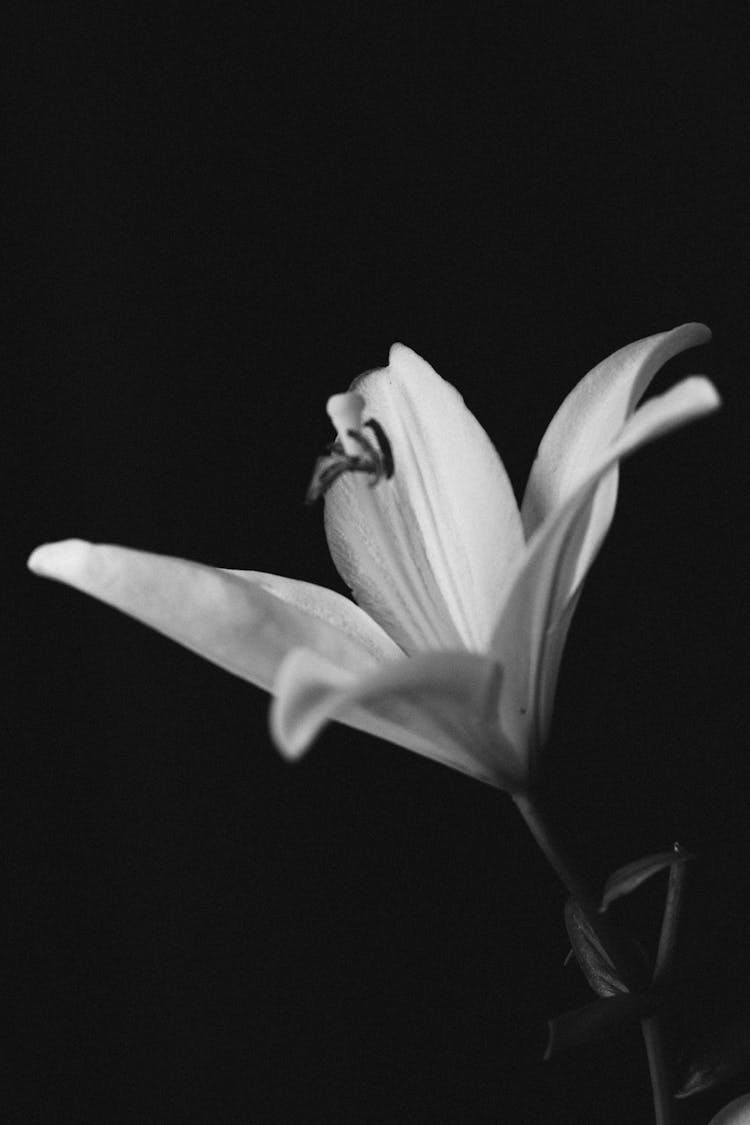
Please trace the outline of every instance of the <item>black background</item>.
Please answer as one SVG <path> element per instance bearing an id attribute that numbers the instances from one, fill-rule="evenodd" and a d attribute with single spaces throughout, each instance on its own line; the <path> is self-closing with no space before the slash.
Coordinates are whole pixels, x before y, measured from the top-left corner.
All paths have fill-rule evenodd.
<path id="1" fill-rule="evenodd" d="M 5 44 L 10 130 L 5 198 L 11 406 L 7 448 L 23 429 L 18 484 L 10 489 L 12 701 L 23 705 L 7 741 L 10 782 L 11 1017 L 19 1080 L 10 1115 L 17 1121 L 647 1122 L 652 1111 L 638 1032 L 543 1064 L 546 1017 L 589 999 L 576 967 L 564 968 L 563 893 L 507 797 L 453 772 L 340 727 L 329 729 L 304 763 L 289 768 L 269 743 L 266 697 L 100 604 L 23 572 L 24 557 L 38 542 L 75 535 L 226 565 L 288 574 L 342 589 L 327 552 L 320 511 L 301 505 L 313 462 L 329 435 L 324 400 L 363 369 L 385 363 L 391 341 L 408 342 L 458 387 L 499 448 L 519 496 L 541 434 L 563 396 L 590 367 L 626 342 L 695 318 L 713 327 L 714 343 L 669 365 L 657 387 L 693 370 L 710 373 L 725 400 L 722 412 L 640 453 L 625 467 L 617 517 L 577 613 L 561 676 L 546 779 L 556 823 L 592 879 L 677 839 L 697 852 L 684 938 L 676 1050 L 698 1029 L 747 1006 L 747 813 L 750 778 L 746 746 L 747 398 L 748 195 L 747 176 L 749 5 L 519 6 L 282 6 L 273 12 L 232 2 L 193 13 L 185 6 L 26 7 Z M 688 1125 L 750 1086 L 748 1075 L 682 1106 Z M 627 907 L 653 941 L 662 883 L 657 880 Z"/>

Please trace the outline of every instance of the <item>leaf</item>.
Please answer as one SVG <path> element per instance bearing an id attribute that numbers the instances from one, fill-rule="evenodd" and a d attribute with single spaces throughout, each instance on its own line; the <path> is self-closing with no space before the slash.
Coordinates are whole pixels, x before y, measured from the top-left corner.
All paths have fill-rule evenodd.
<path id="1" fill-rule="evenodd" d="M 619 898 L 632 893 L 644 882 L 665 868 L 694 859 L 693 855 L 676 842 L 672 850 L 647 856 L 632 862 L 616 870 L 607 880 L 604 889 L 600 911 L 605 912 L 611 903 Z"/>
<path id="2" fill-rule="evenodd" d="M 629 1023 L 647 1013 L 651 1007 L 651 998 L 645 995 L 627 993 L 595 1000 L 589 1004 L 548 1020 L 549 1038 L 544 1056 L 545 1060 L 562 1051 L 600 1040 L 616 1032 Z"/>
<path id="3" fill-rule="evenodd" d="M 678 1075 L 677 1098 L 686 1098 L 714 1087 L 731 1078 L 746 1069 L 750 1072 L 750 1020 L 746 1019 L 733 1020 L 718 1030 L 714 1028 L 703 1034 L 687 1055 Z"/>
<path id="4" fill-rule="evenodd" d="M 579 904 L 572 898 L 565 903 L 565 924 L 574 954 L 591 988 L 601 997 L 608 997 L 628 992 L 627 985 L 620 979 L 612 962 L 591 926 Z"/>

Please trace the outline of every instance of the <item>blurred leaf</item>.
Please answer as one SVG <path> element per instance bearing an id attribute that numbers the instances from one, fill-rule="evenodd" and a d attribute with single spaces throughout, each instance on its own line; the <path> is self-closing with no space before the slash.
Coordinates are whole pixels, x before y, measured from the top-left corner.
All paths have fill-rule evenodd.
<path id="1" fill-rule="evenodd" d="M 746 1068 L 750 1071 L 750 1019 L 732 1021 L 718 1030 L 713 1029 L 701 1037 L 687 1055 L 678 1075 L 678 1087 L 675 1097 L 685 1098 L 713 1087 L 735 1076 Z"/>
<path id="2" fill-rule="evenodd" d="M 665 868 L 694 859 L 693 855 L 676 843 L 672 850 L 647 856 L 621 867 L 610 876 L 605 885 L 600 909 L 603 913 L 613 901 L 631 893 L 647 880 Z"/>
<path id="3" fill-rule="evenodd" d="M 608 997 L 629 992 L 619 975 L 578 903 L 572 899 L 568 899 L 565 906 L 565 923 L 573 951 L 587 981 L 593 990 L 601 997 Z"/>
<path id="4" fill-rule="evenodd" d="M 553 1054 L 599 1040 L 614 1033 L 627 1024 L 647 1013 L 651 1007 L 651 998 L 628 993 L 596 1000 L 589 1004 L 548 1020 L 549 1037 L 544 1059 L 549 1059 Z"/>

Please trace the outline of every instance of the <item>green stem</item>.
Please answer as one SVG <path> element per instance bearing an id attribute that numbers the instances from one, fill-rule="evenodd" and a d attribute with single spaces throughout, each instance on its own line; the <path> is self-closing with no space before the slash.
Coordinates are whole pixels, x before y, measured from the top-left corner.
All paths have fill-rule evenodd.
<path id="1" fill-rule="evenodd" d="M 540 848 L 572 897 L 584 911 L 589 924 L 596 934 L 622 979 L 632 991 L 641 991 L 644 986 L 642 970 L 634 962 L 632 955 L 607 917 L 599 912 L 598 901 L 555 837 L 540 807 L 530 793 L 513 794 L 513 800 Z M 670 1125 L 672 1104 L 671 1093 L 658 1017 L 653 1013 L 640 1021 L 648 1058 L 653 1096 L 656 1125 Z"/>
<path id="2" fill-rule="evenodd" d="M 663 1041 L 658 1017 L 653 1014 L 641 1020 L 642 1033 L 647 1053 L 652 1089 L 656 1125 L 670 1125 L 672 1118 L 672 1099 Z"/>
<path id="3" fill-rule="evenodd" d="M 529 793 L 513 794 L 514 801 L 543 853 L 572 897 L 583 910 L 590 926 L 596 934 L 621 978 L 632 992 L 640 991 L 648 983 L 643 980 L 643 971 L 606 914 L 600 913 L 598 900 L 569 859 L 559 841 L 554 835 L 539 805 Z"/>
<path id="4" fill-rule="evenodd" d="M 671 976 L 673 966 L 678 929 L 684 901 L 688 866 L 686 862 L 679 862 L 670 867 L 668 887 L 654 971 L 654 982 L 663 985 Z M 674 849 L 678 854 L 682 852 L 678 844 L 674 844 Z"/>

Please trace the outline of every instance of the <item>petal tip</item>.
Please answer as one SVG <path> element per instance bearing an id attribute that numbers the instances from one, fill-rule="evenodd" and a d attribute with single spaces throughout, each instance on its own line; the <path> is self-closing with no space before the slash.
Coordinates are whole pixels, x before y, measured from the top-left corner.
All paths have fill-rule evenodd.
<path id="1" fill-rule="evenodd" d="M 57 578 L 65 578 L 79 569 L 84 557 L 91 545 L 85 541 L 80 539 L 69 539 L 40 545 L 32 552 L 27 561 L 27 568 L 38 576 Z"/>
<path id="2" fill-rule="evenodd" d="M 415 363 L 427 365 L 425 360 L 416 352 L 408 346 L 399 342 L 394 342 L 389 349 L 389 365 L 395 365 L 407 363 Z"/>
<path id="3" fill-rule="evenodd" d="M 712 338 L 712 332 L 710 328 L 701 322 L 687 322 L 679 326 L 673 331 L 682 333 L 689 338 L 694 346 L 709 342 Z"/>
<path id="4" fill-rule="evenodd" d="M 272 701 L 269 711 L 269 729 L 272 740 L 282 758 L 289 763 L 294 763 L 300 760 L 309 748 L 309 743 L 299 737 L 295 738 L 293 732 L 288 729 L 288 725 L 285 721 L 284 708 L 282 703 L 277 695 Z"/>
<path id="5" fill-rule="evenodd" d="M 686 378 L 686 383 L 691 384 L 691 388 L 696 400 L 696 405 L 705 412 L 711 412 L 719 408 L 722 404 L 721 396 L 715 386 L 710 380 L 703 376 L 694 376 Z"/>

